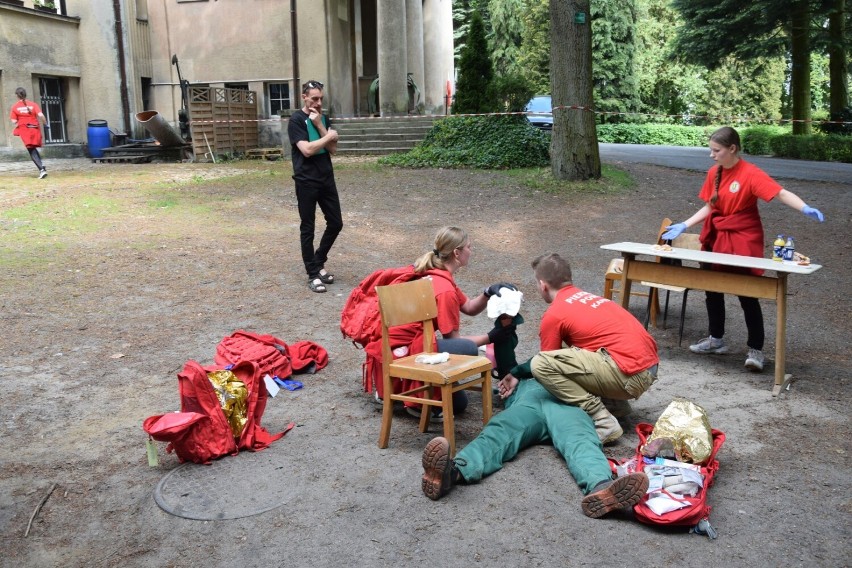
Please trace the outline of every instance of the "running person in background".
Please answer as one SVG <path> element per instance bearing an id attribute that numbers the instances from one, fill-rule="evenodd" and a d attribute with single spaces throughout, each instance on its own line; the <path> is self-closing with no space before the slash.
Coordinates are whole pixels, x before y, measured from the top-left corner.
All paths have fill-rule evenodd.
<path id="1" fill-rule="evenodd" d="M 25 88 L 19 87 L 14 91 L 19 100 L 11 107 L 10 118 L 15 126 L 12 134 L 19 136 L 27 149 L 32 160 L 39 170 L 39 179 L 45 178 L 47 174 L 46 168 L 43 164 L 38 150 L 43 144 L 41 125 L 46 125 L 47 121 L 38 104 L 32 101 L 25 100 L 27 95 Z"/>
<path id="2" fill-rule="evenodd" d="M 308 276 L 308 286 L 313 292 L 322 293 L 327 291 L 326 286 L 334 282 L 334 276 L 325 270 L 324 266 L 331 248 L 343 227 L 341 208 L 332 165 L 331 157 L 337 150 L 338 132 L 331 128 L 327 117 L 322 114 L 323 84 L 318 81 L 311 80 L 302 85 L 303 107 L 292 114 L 288 124 L 288 136 L 290 141 L 296 193 L 300 218 L 300 238 L 302 259 Z M 318 204 L 327 224 L 318 247 L 314 249 L 316 209 Z"/>
<path id="3" fill-rule="evenodd" d="M 767 202 L 777 197 L 780 202 L 822 223 L 825 216 L 817 209 L 809 206 L 795 194 L 784 189 L 765 172 L 740 157 L 742 147 L 738 132 L 730 127 L 722 127 L 711 134 L 709 141 L 710 155 L 718 165 L 709 170 L 698 196 L 706 204 L 686 221 L 668 226 L 662 238 L 666 240 L 674 239 L 691 226 L 703 222 L 700 238 L 702 250 L 764 258 L 764 232 L 757 204 L 758 198 Z M 748 353 L 744 366 L 752 371 L 759 372 L 763 370 L 765 358 L 763 353 L 764 337 L 763 315 L 757 298 L 739 296 L 748 332 Z M 723 294 L 707 291 L 706 298 L 709 326 L 709 336 L 689 347 L 692 352 L 704 354 L 725 353 L 728 349 L 723 340 L 725 329 L 725 306 Z M 744 272 L 762 276 L 763 270 L 705 266 L 704 268 Z"/>

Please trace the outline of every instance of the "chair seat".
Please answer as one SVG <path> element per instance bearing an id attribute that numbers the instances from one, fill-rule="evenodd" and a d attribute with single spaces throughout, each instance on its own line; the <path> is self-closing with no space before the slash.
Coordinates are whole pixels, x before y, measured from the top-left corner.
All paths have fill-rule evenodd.
<path id="1" fill-rule="evenodd" d="M 675 286 L 655 283 L 651 282 L 641 281 L 640 284 L 644 286 L 680 293 L 684 292 L 687 288 Z"/>
<path id="2" fill-rule="evenodd" d="M 449 384 L 453 382 L 458 382 L 457 377 L 461 375 L 471 375 L 478 374 L 485 370 L 490 371 L 492 367 L 490 360 L 485 357 L 460 355 L 451 354 L 447 362 L 438 364 L 416 363 L 417 355 L 410 355 L 393 361 L 389 367 L 391 377 L 424 381 L 433 384 Z"/>

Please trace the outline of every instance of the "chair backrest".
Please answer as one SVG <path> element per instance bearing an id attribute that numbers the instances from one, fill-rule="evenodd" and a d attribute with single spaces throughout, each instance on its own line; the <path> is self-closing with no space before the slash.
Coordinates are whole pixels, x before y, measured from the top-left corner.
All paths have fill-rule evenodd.
<path id="1" fill-rule="evenodd" d="M 673 223 L 671 219 L 667 218 L 663 218 L 662 222 L 658 231 L 657 238 L 657 244 L 665 244 L 662 238 L 662 234 L 666 232 L 666 228 Z"/>
<path id="2" fill-rule="evenodd" d="M 379 302 L 382 330 L 383 364 L 390 361 L 390 349 L 388 328 L 418 322 L 423 324 L 424 344 L 424 352 L 431 352 L 434 341 L 434 330 L 433 319 L 437 317 L 438 311 L 431 279 L 423 278 L 404 283 L 385 286 L 377 286 L 376 290 Z"/>
<path id="3" fill-rule="evenodd" d="M 690 233 L 683 233 L 672 241 L 672 246 L 674 247 L 695 250 L 701 250 L 701 245 L 698 234 Z"/>

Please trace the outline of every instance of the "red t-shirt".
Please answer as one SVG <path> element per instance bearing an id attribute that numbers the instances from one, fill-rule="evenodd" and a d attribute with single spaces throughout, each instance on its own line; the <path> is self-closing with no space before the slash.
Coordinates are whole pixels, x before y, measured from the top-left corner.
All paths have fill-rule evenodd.
<path id="1" fill-rule="evenodd" d="M 725 216 L 740 212 L 756 205 L 758 198 L 768 202 L 772 200 L 783 188 L 767 174 L 755 165 L 740 159 L 734 167 L 727 169 L 723 168 L 718 197 L 715 207 Z M 699 198 L 708 204 L 714 191 L 717 168 L 722 166 L 716 166 L 709 170 L 699 194 Z"/>
<path id="2" fill-rule="evenodd" d="M 561 289 L 543 315 L 540 327 L 541 352 L 562 349 L 564 344 L 594 352 L 604 347 L 622 372 L 631 375 L 644 371 L 659 362 L 656 342 L 635 317 L 615 302 L 584 291 L 572 285 Z"/>
<path id="3" fill-rule="evenodd" d="M 41 127 L 39 123 L 38 116 L 42 112 L 38 104 L 32 101 L 26 100 L 19 100 L 16 104 L 12 106 L 10 113 L 10 119 L 18 122 L 12 134 L 20 137 L 26 147 L 40 147 L 42 144 L 42 136 Z"/>

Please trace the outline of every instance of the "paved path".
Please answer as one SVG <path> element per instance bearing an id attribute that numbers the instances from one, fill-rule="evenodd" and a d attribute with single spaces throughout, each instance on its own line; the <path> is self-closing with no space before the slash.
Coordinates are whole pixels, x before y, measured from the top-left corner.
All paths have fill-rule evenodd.
<path id="1" fill-rule="evenodd" d="M 88 168 L 93 166 L 93 161 L 89 158 L 64 158 L 60 159 L 43 159 L 44 164 L 48 170 L 48 175 L 52 171 L 58 171 L 79 170 Z M 5 173 L 22 173 L 31 172 L 34 178 L 38 176 L 38 172 L 34 164 L 29 160 L 24 161 L 16 161 L 8 162 L 0 161 L 0 174 Z"/>
<path id="2" fill-rule="evenodd" d="M 690 147 L 622 144 L 600 143 L 600 153 L 602 161 L 611 162 L 646 163 L 681 169 L 705 172 L 713 165 L 708 148 Z M 760 156 L 747 156 L 747 159 L 765 171 L 774 178 L 832 182 L 852 184 L 852 164 L 788 159 Z"/>

